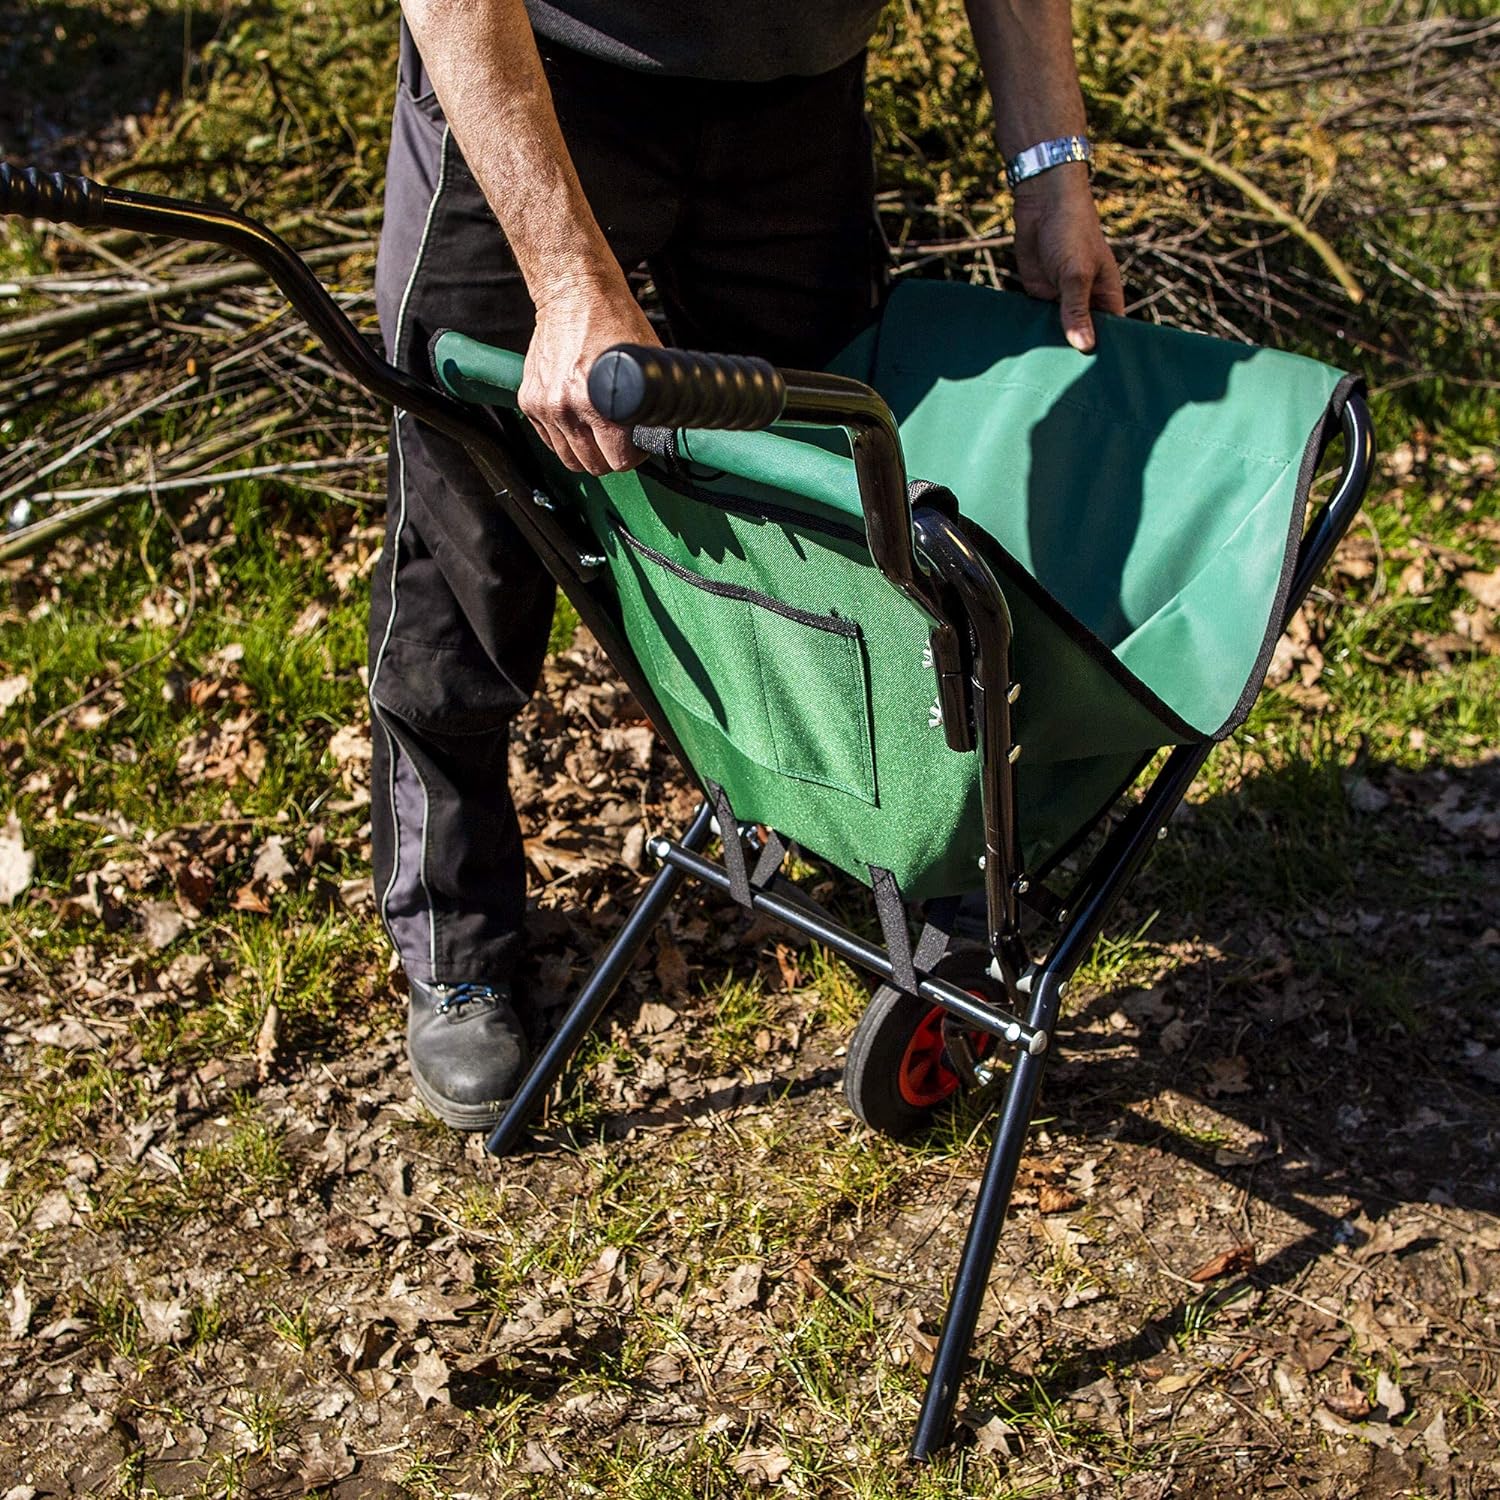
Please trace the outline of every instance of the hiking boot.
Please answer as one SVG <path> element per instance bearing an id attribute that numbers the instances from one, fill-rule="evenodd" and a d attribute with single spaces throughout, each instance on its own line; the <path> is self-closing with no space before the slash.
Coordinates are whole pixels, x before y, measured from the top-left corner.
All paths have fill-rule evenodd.
<path id="1" fill-rule="evenodd" d="M 530 1057 L 526 1039 L 512 1004 L 510 984 L 431 984 L 409 978 L 407 1051 L 412 1079 L 417 1093 L 429 1110 L 451 1128 L 468 1131 L 492 1129 L 518 1086 Z"/>

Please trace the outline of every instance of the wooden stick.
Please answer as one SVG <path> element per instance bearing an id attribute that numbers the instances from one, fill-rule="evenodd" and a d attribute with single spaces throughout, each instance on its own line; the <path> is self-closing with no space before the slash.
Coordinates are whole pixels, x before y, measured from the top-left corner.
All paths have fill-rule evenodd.
<path id="1" fill-rule="evenodd" d="M 183 278 L 154 290 L 134 292 L 21 318 L 0 325 L 0 351 L 10 351 L 59 333 L 75 333 L 130 320 L 142 314 L 150 314 L 157 305 L 181 301 L 264 278 L 263 269 L 249 262 L 237 261 L 201 275 Z M 375 250 L 373 239 L 310 250 L 301 257 L 309 266 L 336 261 Z"/>
<path id="2" fill-rule="evenodd" d="M 1170 149 L 1234 188 L 1265 214 L 1307 244 L 1319 257 L 1340 285 L 1351 302 L 1357 305 L 1364 300 L 1364 291 L 1329 242 L 1289 210 L 1279 204 L 1243 173 L 1167 131 L 1163 138 Z"/>

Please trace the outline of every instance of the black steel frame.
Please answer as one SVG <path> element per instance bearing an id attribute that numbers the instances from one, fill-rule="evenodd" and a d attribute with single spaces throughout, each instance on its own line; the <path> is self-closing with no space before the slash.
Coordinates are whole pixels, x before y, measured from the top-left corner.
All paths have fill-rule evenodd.
<path id="1" fill-rule="evenodd" d="M 1010 621 L 1003 594 L 965 525 L 942 495 L 911 506 L 895 421 L 877 394 L 856 382 L 822 374 L 783 372 L 788 397 L 782 421 L 841 426 L 849 430 L 873 560 L 890 582 L 931 616 L 934 663 L 950 746 L 980 753 L 991 973 L 1011 1008 L 990 1004 L 929 973 L 918 974 L 917 992 L 970 1029 L 988 1033 L 1016 1050 L 910 1451 L 924 1460 L 947 1441 L 957 1394 L 1066 988 L 1129 880 L 1185 795 L 1213 744 L 1178 746 L 1059 903 L 1036 901 L 1058 929 L 1043 957 L 1031 959 L 1021 935 L 1020 908 L 1029 891 L 1017 844 L 1010 709 L 1018 688 L 1010 679 Z M 625 639 L 617 611 L 594 583 L 599 567 L 589 540 L 570 530 L 562 512 L 521 467 L 491 412 L 465 405 L 377 356 L 304 263 L 277 236 L 247 216 L 190 202 L 105 188 L 87 179 L 0 166 L 0 213 L 217 243 L 237 251 L 267 271 L 347 373 L 369 392 L 463 442 L 512 518 L 608 654 L 664 741 L 692 768 Z M 638 952 L 687 877 L 729 893 L 729 870 L 703 856 L 715 827 L 706 802 L 679 841 L 656 837 L 647 846 L 662 865 L 604 952 L 486 1144 L 497 1155 L 515 1149 L 575 1050 L 603 1013 Z M 1281 624 L 1288 624 L 1358 510 L 1373 462 L 1373 433 L 1365 404 L 1354 394 L 1340 411 L 1344 453 L 1339 483 L 1302 538 Z M 887 951 L 772 887 L 751 893 L 752 907 L 830 948 L 885 983 L 899 982 Z M 739 838 L 739 829 L 720 829 L 723 840 Z"/>

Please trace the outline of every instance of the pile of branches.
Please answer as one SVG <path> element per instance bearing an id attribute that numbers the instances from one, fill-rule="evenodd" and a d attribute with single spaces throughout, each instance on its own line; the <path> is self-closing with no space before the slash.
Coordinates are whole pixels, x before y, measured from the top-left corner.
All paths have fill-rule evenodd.
<path id="1" fill-rule="evenodd" d="M 374 505 L 386 451 L 387 423 L 369 396 L 326 359 L 321 348 L 256 266 L 238 261 L 199 262 L 181 245 L 123 257 L 100 240 L 88 248 L 109 264 L 99 270 L 35 275 L 0 284 L 0 296 L 23 296 L 39 309 L 0 325 L 0 427 L 8 438 L 0 453 L 0 561 L 24 556 L 131 500 L 267 479 L 365 507 Z M 367 285 L 375 244 L 352 226 L 330 225 L 342 231 L 336 241 L 303 251 L 310 265 Z M 333 294 L 347 315 L 364 325 L 372 321 L 374 294 L 364 290 Z"/>
<path id="2" fill-rule="evenodd" d="M 1492 125 L 1500 113 L 1500 19 L 1437 19 L 1232 43 L 1148 26 L 1138 6 L 1096 4 L 1079 10 L 1081 72 L 1099 152 L 1096 186 L 1108 234 L 1121 260 L 1133 313 L 1229 337 L 1294 347 L 1344 364 L 1359 363 L 1385 388 L 1441 379 L 1450 384 L 1493 387 L 1500 293 L 1500 150 Z M 982 84 L 956 0 L 934 0 L 923 23 L 896 26 L 874 62 L 873 99 L 887 185 L 884 205 L 905 270 L 1006 282 L 1012 237 Z"/>
<path id="3" fill-rule="evenodd" d="M 1428 393 L 1496 385 L 1500 153 L 1489 125 L 1500 115 L 1500 20 L 1443 19 L 1233 43 L 1151 26 L 1139 0 L 1081 8 L 1079 58 L 1100 154 L 1096 186 L 1136 313 L 1227 336 L 1298 348 L 1368 370 L 1379 385 Z M 44 269 L 0 285 L 0 385 L 0 560 L 21 555 L 134 496 L 265 478 L 371 504 L 386 440 L 382 416 L 334 370 L 255 269 L 187 247 L 66 231 L 33 240 Z M 871 97 L 882 175 L 881 205 L 901 274 L 1008 281 L 1011 232 L 985 96 L 958 0 L 908 1 L 872 54 Z M 258 87 L 285 96 L 293 69 L 247 36 L 220 51 L 202 103 L 165 111 L 132 159 L 109 169 L 113 182 L 219 195 L 254 210 L 264 202 L 321 275 L 348 289 L 338 300 L 372 334 L 373 225 L 379 213 L 378 150 L 356 170 L 320 121 L 381 117 L 380 97 L 294 99 L 303 136 L 275 148 L 301 165 L 277 178 L 247 176 L 259 135 L 237 147 L 225 132 L 264 120 Z M 297 87 L 330 90 L 336 79 L 308 68 Z M 297 10 L 297 27 L 319 24 L 317 11 Z M 235 96 L 236 68 L 258 84 Z M 388 77 L 376 62 L 360 77 Z"/>

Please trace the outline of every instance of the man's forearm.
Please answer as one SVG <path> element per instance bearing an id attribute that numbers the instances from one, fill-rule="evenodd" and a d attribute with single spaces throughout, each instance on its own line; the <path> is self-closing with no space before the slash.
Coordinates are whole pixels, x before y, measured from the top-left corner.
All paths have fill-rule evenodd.
<path id="1" fill-rule="evenodd" d="M 1085 115 L 1072 47 L 1072 20 L 1068 0 L 966 0 L 966 6 L 985 78 L 995 104 L 997 138 L 1002 154 L 1008 158 L 1044 139 L 1085 133 Z"/>
<path id="2" fill-rule="evenodd" d="M 541 306 L 558 293 L 587 282 L 624 282 L 585 197 L 559 127 L 549 88 L 522 0 L 402 0 L 403 11 L 460 150 L 502 227 L 533 299 Z"/>

